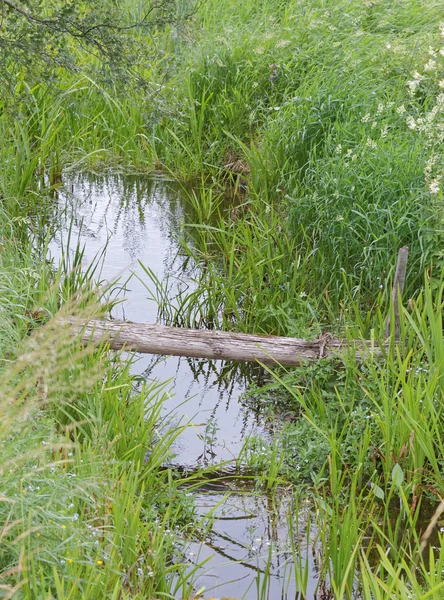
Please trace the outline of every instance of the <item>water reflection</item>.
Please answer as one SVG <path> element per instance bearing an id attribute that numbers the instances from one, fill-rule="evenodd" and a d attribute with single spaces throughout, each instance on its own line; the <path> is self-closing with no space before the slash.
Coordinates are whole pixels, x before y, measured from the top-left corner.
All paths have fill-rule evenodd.
<path id="1" fill-rule="evenodd" d="M 124 301 L 113 309 L 113 317 L 152 324 L 158 320 L 157 304 L 149 299 L 149 282 L 142 265 L 148 268 L 161 282 L 169 278 L 172 303 L 179 290 L 192 289 L 194 264 L 180 254 L 178 236 L 183 234 L 183 225 L 193 221 L 195 215 L 183 198 L 181 189 L 174 183 L 137 176 L 90 175 L 73 178 L 58 195 L 51 218 L 51 225 L 57 232 L 49 251 L 56 260 L 60 256 L 62 246 L 73 254 L 78 238 L 85 247 L 85 262 L 89 265 L 107 244 L 100 277 L 107 282 L 119 280 Z M 260 412 L 255 413 L 242 402 L 242 396 L 252 381 L 259 385 L 263 374 L 260 368 L 218 361 L 139 355 L 133 366 L 133 372 L 143 380 L 170 381 L 170 394 L 163 407 L 165 418 L 175 411 L 177 424 L 190 423 L 176 443 L 174 462 L 185 469 L 226 461 L 233 461 L 238 456 L 248 433 L 267 435 Z M 271 572 L 267 593 L 262 598 L 296 598 L 295 590 L 288 566 L 287 528 L 285 521 L 286 505 L 270 506 L 268 497 L 235 493 L 228 501 L 223 501 L 226 488 L 208 490 L 197 497 L 198 509 L 205 515 L 215 509 L 215 521 L 212 535 L 205 544 L 191 544 L 188 550 L 189 560 L 209 559 L 198 581 L 220 593 L 253 600 L 259 596 L 256 586 L 268 565 Z"/>
<path id="2" fill-rule="evenodd" d="M 78 237 L 85 246 L 85 262 L 90 264 L 107 243 L 107 248 L 101 271 L 101 278 L 108 282 L 119 280 L 123 288 L 119 297 L 125 300 L 113 309 L 113 317 L 139 322 L 155 323 L 158 317 L 157 304 L 150 299 L 149 287 L 153 287 L 141 265 L 148 267 L 160 281 L 169 280 L 172 303 L 180 290 L 193 289 L 193 262 L 180 255 L 178 236 L 183 235 L 183 225 L 194 220 L 193 210 L 183 199 L 183 190 L 172 182 L 137 176 L 105 176 L 89 175 L 71 180 L 59 195 L 56 209 L 53 215 L 53 224 L 57 233 L 49 249 L 54 257 L 59 256 L 62 245 L 66 245 L 70 224 L 72 228 L 70 244 L 73 253 Z M 195 465 L 199 461 L 227 461 L 238 455 L 246 434 L 262 432 L 261 417 L 246 410 L 240 400 L 255 372 L 232 364 L 173 357 L 167 358 L 141 354 L 133 367 L 134 373 L 149 379 L 171 381 L 170 396 L 164 407 L 166 414 L 179 405 L 178 416 L 183 422 L 194 422 L 180 438 L 176 450 L 178 463 L 182 465 Z M 212 433 L 211 451 L 207 443 L 210 429 Z"/>
<path id="3" fill-rule="evenodd" d="M 217 499 L 219 504 L 214 513 L 214 521 L 211 534 L 205 542 L 190 544 L 187 550 L 187 557 L 193 563 L 206 562 L 198 578 L 198 585 L 204 585 L 211 594 L 217 597 L 226 596 L 251 600 L 259 598 L 289 600 L 298 598 L 293 568 L 293 555 L 288 539 L 288 514 L 293 515 L 295 532 L 301 532 L 297 537 L 298 551 L 303 553 L 302 559 L 309 575 L 309 582 L 307 588 L 307 598 L 316 598 L 317 566 L 314 556 L 310 555 L 305 538 L 306 521 L 309 515 L 307 510 L 298 510 L 294 515 L 294 507 L 289 506 L 285 498 L 265 495 L 259 496 L 246 493 L 233 493 L 226 500 L 220 491 L 212 490 L 210 495 L 200 494 L 196 500 L 198 508 L 202 515 L 213 509 Z"/>

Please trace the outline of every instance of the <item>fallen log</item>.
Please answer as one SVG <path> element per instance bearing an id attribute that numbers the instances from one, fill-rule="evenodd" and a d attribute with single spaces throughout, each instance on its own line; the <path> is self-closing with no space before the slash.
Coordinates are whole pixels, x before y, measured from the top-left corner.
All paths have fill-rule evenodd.
<path id="1" fill-rule="evenodd" d="M 343 354 L 350 351 L 354 352 L 358 360 L 370 353 L 380 353 L 380 348 L 372 342 L 366 341 L 349 342 L 334 338 L 327 334 L 313 341 L 295 338 L 205 330 L 190 329 L 120 321 L 92 320 L 85 324 L 74 318 L 69 318 L 65 323 L 72 333 L 81 335 L 82 344 L 106 342 L 111 349 L 134 351 L 144 353 L 247 362 L 278 363 L 282 365 L 295 366 L 333 355 Z"/>

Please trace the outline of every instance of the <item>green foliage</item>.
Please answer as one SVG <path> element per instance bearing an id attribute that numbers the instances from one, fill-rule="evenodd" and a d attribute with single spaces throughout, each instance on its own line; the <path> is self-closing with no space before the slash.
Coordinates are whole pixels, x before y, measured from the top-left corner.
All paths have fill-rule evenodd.
<path id="1" fill-rule="evenodd" d="M 190 597 L 192 577 L 181 555 L 183 539 L 195 533 L 194 508 L 176 473 L 164 468 L 177 432 L 167 426 L 160 438 L 156 429 L 164 390 L 148 386 L 135 393 L 128 363 L 103 348 L 85 351 L 59 333 L 58 320 L 68 309 L 88 318 L 95 268 L 81 272 L 82 248 L 57 271 L 45 259 L 46 244 L 53 231 L 51 204 L 65 173 L 81 169 L 123 168 L 135 171 L 166 170 L 187 180 L 199 174 L 203 190 L 188 196 L 194 222 L 183 230 L 182 247 L 193 267 L 193 289 L 171 302 L 167 288 L 146 266 L 147 284 L 164 320 L 177 325 L 280 334 L 314 339 L 326 330 L 345 338 L 371 338 L 382 344 L 396 250 L 409 245 L 409 269 L 399 345 L 391 342 L 381 356 L 366 356 L 359 365 L 352 353 L 339 365 L 330 359 L 302 369 L 273 370 L 274 382 L 245 401 L 265 406 L 267 418 L 282 425 L 275 439 L 250 438 L 239 457 L 272 495 L 283 480 L 310 490 L 313 520 L 304 541 L 315 547 L 320 589 L 339 598 L 441 598 L 444 537 L 438 536 L 425 554 L 420 536 L 426 506 L 444 494 L 442 284 L 443 211 L 442 176 L 442 10 L 433 1 L 385 2 L 294 0 L 205 1 L 192 20 L 185 21 L 194 3 L 162 1 L 152 13 L 144 2 L 0 2 L 1 40 L 0 156 L 1 160 L 0 347 L 2 482 L 0 569 L 5 592 L 25 597 L 108 598 Z M 296 534 L 292 548 L 298 592 L 307 597 L 309 567 L 301 561 L 301 538 Z M 216 431 L 208 425 L 205 440 L 210 445 Z M 257 594 L 266 596 L 266 576 Z M 299 533 L 290 514 L 288 527 Z"/>
<path id="2" fill-rule="evenodd" d="M 103 82 L 128 87 L 128 83 L 144 85 L 148 82 L 144 77 L 146 66 L 158 56 L 153 39 L 158 28 L 164 28 L 171 24 L 179 25 L 192 11 L 192 5 L 180 12 L 176 0 L 163 0 L 153 3 L 113 2 L 109 0 L 75 0 L 36 3 L 28 0 L 1 0 L 0 9 L 3 30 L 8 34 L 0 38 L 0 67 L 4 76 L 1 82 L 4 92 L 8 91 L 12 98 L 16 96 L 15 75 L 18 69 L 23 71 L 28 84 L 35 85 L 43 80 L 52 86 L 57 86 L 59 70 L 64 69 L 74 73 L 81 73 L 98 78 Z M 81 60 L 85 53 L 89 60 Z"/>

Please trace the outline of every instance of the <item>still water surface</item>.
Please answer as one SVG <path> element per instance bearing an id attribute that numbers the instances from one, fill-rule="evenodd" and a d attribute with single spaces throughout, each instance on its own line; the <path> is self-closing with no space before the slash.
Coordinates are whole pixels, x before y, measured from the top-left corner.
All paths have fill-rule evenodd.
<path id="1" fill-rule="evenodd" d="M 192 266 L 180 253 L 178 238 L 186 224 L 192 221 L 192 214 L 180 187 L 171 182 L 138 176 L 102 176 L 84 175 L 71 180 L 59 195 L 54 216 L 58 232 L 50 247 L 50 253 L 56 260 L 68 243 L 68 230 L 72 227 L 69 250 L 73 253 L 78 240 L 85 245 L 85 268 L 106 247 L 99 279 L 109 282 L 117 281 L 122 303 L 113 308 L 113 316 L 137 322 L 154 323 L 158 320 L 158 305 L 151 299 L 149 290 L 153 285 L 141 265 L 150 269 L 160 281 L 169 280 L 172 300 L 179 289 L 193 289 Z M 190 423 L 176 443 L 174 463 L 190 470 L 198 465 L 231 460 L 237 457 L 246 437 L 251 434 L 267 435 L 266 426 L 261 416 L 250 411 L 241 399 L 251 381 L 238 369 L 223 370 L 224 364 L 219 361 L 140 355 L 133 365 L 134 372 L 148 380 L 169 381 L 169 394 L 163 408 L 166 416 L 174 409 L 177 423 Z M 297 594 L 290 574 L 285 502 L 270 510 L 269 499 L 237 490 L 217 508 L 213 534 L 207 544 L 191 544 L 187 552 L 191 563 L 208 559 L 200 573 L 198 586 L 204 585 L 215 596 L 229 596 L 254 600 L 259 597 L 257 585 L 267 560 L 272 566 L 268 592 L 260 598 L 296 598 Z M 227 491 L 214 489 L 203 492 L 197 498 L 198 509 L 202 515 L 219 503 Z M 310 564 L 310 570 L 314 576 L 314 566 Z M 313 577 L 313 592 L 316 583 Z"/>

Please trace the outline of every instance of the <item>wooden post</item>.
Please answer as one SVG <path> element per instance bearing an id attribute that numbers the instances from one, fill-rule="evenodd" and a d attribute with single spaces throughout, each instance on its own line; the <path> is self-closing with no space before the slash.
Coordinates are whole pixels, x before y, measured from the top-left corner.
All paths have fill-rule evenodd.
<path id="1" fill-rule="evenodd" d="M 408 255 L 408 246 L 405 246 L 399 249 L 397 263 L 392 290 L 392 300 L 394 312 L 395 326 L 395 339 L 399 340 L 400 328 L 399 297 L 402 296 L 405 284 Z M 391 329 L 390 314 L 388 315 L 386 327 L 386 337 L 389 337 Z"/>

